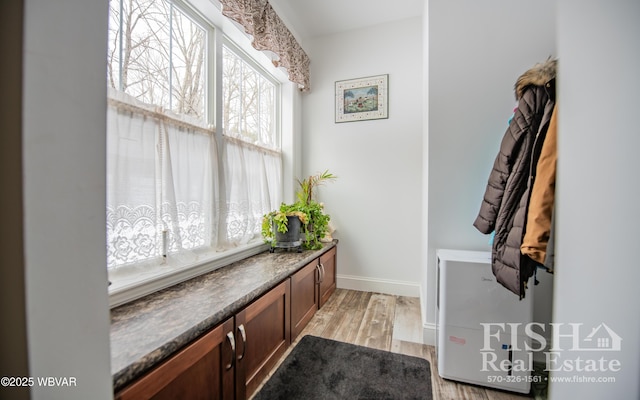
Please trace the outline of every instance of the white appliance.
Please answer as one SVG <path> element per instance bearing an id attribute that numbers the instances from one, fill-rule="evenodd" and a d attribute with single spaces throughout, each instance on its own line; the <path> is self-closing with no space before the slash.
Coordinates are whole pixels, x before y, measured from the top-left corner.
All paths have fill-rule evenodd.
<path id="1" fill-rule="evenodd" d="M 525 344 L 531 345 L 531 340 L 526 333 L 525 325 L 533 321 L 533 283 L 529 285 L 523 300 L 497 282 L 491 270 L 491 252 L 448 250 L 437 250 L 438 264 L 437 271 L 436 350 L 439 375 L 444 378 L 479 385 L 523 393 L 529 393 L 533 366 L 533 353 L 525 349 Z"/>

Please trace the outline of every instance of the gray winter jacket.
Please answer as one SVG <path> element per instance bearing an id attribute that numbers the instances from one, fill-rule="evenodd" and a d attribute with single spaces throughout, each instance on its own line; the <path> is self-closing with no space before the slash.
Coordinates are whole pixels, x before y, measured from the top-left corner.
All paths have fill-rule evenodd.
<path id="1" fill-rule="evenodd" d="M 498 281 L 505 287 L 520 297 L 524 297 L 527 282 L 535 270 L 535 264 L 527 257 L 522 255 L 520 249 L 525 229 L 530 190 L 535 178 L 535 168 L 551 117 L 555 102 L 555 83 L 557 60 L 549 60 L 535 66 L 520 76 L 515 85 L 515 91 L 518 106 L 503 138 L 490 175 L 480 210 L 473 225 L 481 232 L 486 234 L 496 231 L 492 249 L 492 270 Z"/>

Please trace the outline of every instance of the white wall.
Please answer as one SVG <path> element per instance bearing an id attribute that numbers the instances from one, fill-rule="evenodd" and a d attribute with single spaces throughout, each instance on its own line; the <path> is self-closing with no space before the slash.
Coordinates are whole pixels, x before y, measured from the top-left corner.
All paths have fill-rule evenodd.
<path id="1" fill-rule="evenodd" d="M 518 76 L 536 63 L 556 55 L 555 40 L 555 2 L 551 0 L 539 1 L 486 0 L 481 2 L 470 0 L 429 0 L 427 10 L 429 43 L 428 88 L 429 93 L 424 152 L 425 166 L 428 176 L 428 192 L 424 206 L 428 211 L 428 249 L 423 255 L 423 264 L 426 269 L 426 325 L 432 329 L 435 319 L 435 295 L 436 248 L 480 250 L 489 250 L 488 237 L 479 233 L 472 225 L 479 209 L 490 171 L 515 103 L 513 87 Z M 550 294 L 550 288 L 542 285 L 536 288 Z"/>
<path id="2" fill-rule="evenodd" d="M 338 180 L 321 188 L 319 194 L 338 230 L 334 236 L 342 241 L 338 253 L 339 272 L 338 283 L 340 287 L 419 295 L 421 234 L 422 132 L 422 49 L 422 20 L 418 17 L 392 23 L 312 39 L 305 43 L 305 49 L 311 59 L 311 92 L 302 96 L 302 172 L 307 176 L 327 169 L 339 176 Z M 342 123 L 334 123 L 336 81 L 389 73 L 389 119 Z"/>
<path id="3" fill-rule="evenodd" d="M 105 236 L 105 183 L 106 69 L 107 5 L 104 1 L 69 0 L 52 2 L 47 0 L 25 0 L 25 12 L 23 130 L 26 294 L 29 364 L 31 377 L 58 377 L 75 378 L 77 386 L 52 388 L 36 385 L 31 388 L 31 399 L 108 399 L 112 397 L 112 383 L 110 367 Z"/>
<path id="4" fill-rule="evenodd" d="M 421 249 L 421 264 L 420 283 L 421 293 L 420 297 L 423 328 L 423 341 L 428 344 L 434 345 L 436 340 L 435 329 L 435 317 L 430 321 L 427 320 L 427 297 L 431 298 L 427 292 L 428 284 L 429 284 L 427 262 L 429 255 L 429 242 L 428 238 L 429 230 L 429 215 L 428 211 L 429 197 L 429 162 L 428 164 L 429 144 L 428 136 L 429 128 L 429 118 L 428 120 L 430 99 L 429 92 L 429 68 L 430 64 L 429 37 L 429 0 L 424 1 L 422 20 L 423 50 L 423 104 L 422 108 L 423 118 L 423 144 L 422 153 L 423 157 L 422 168 L 422 199 L 421 234 L 423 239 Z"/>
<path id="5" fill-rule="evenodd" d="M 556 288 L 553 320 L 557 323 L 583 323 L 581 335 L 588 335 L 592 329 L 603 322 L 622 338 L 620 352 L 562 352 L 562 360 L 589 359 L 618 359 L 621 363 L 620 372 L 554 372 L 553 376 L 570 377 L 577 375 L 614 378 L 616 383 L 550 383 L 549 399 L 636 399 L 640 398 L 640 304 L 638 247 L 640 212 L 639 208 L 640 182 L 637 175 L 640 170 L 638 123 L 640 72 L 640 1 L 562 0 L 558 8 L 558 50 L 561 56 L 559 87 L 558 183 L 557 196 L 558 223 Z"/>

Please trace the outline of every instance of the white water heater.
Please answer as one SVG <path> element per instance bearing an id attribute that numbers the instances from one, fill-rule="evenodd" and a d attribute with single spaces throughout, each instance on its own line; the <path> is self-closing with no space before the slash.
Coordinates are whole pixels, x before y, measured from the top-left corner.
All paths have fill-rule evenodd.
<path id="1" fill-rule="evenodd" d="M 525 325 L 533 321 L 533 283 L 529 284 L 523 300 L 497 282 L 491 270 L 491 252 L 451 250 L 438 250 L 437 283 L 436 336 L 437 365 L 440 376 L 447 379 L 522 393 L 529 393 L 531 385 L 531 372 L 533 368 L 533 355 L 524 345 L 531 345 L 531 340 L 525 333 Z"/>

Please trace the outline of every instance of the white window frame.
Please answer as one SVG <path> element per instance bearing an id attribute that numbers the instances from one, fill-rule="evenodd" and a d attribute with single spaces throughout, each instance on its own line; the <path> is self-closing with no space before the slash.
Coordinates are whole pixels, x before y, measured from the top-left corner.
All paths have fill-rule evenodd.
<path id="1" fill-rule="evenodd" d="M 207 79 L 209 85 L 213 84 L 216 89 L 207 91 L 207 121 L 215 126 L 219 152 L 223 148 L 222 127 L 222 43 L 229 45 L 238 50 L 238 55 L 247 55 L 244 59 L 280 85 L 277 125 L 280 145 L 283 156 L 283 182 L 294 182 L 298 164 L 293 150 L 300 143 L 294 136 L 294 131 L 299 131 L 300 122 L 297 115 L 299 108 L 299 92 L 293 83 L 289 82 L 286 73 L 274 67 L 269 57 L 251 47 L 250 38 L 233 23 L 221 14 L 219 2 L 210 0 L 173 0 L 180 10 L 199 23 L 213 26 L 208 38 Z M 198 261 L 188 265 L 171 267 L 165 265 L 152 271 L 138 267 L 122 268 L 108 272 L 110 281 L 115 282 L 109 289 L 109 299 L 110 307 L 114 307 L 222 267 L 267 250 L 267 245 L 261 242 L 255 242 L 244 246 L 218 253 L 205 255 Z M 293 195 L 293 186 L 284 185 L 284 199 L 290 199 Z"/>

